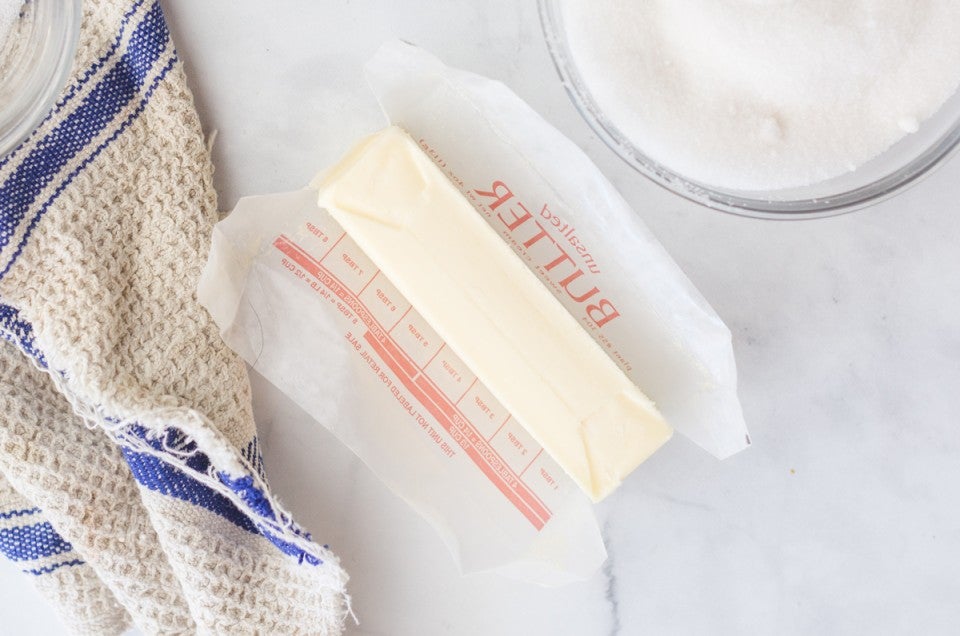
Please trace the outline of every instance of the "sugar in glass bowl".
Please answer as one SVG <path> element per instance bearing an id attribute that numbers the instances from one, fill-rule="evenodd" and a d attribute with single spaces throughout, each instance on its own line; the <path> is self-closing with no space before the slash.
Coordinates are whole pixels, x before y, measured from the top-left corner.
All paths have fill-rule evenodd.
<path id="1" fill-rule="evenodd" d="M 815 218 L 835 215 L 859 209 L 880 202 L 902 191 L 945 162 L 960 144 L 960 92 L 953 95 L 933 116 L 921 123 L 917 131 L 907 135 L 877 157 L 838 177 L 800 187 L 758 191 L 728 189 L 700 183 L 668 168 L 642 150 L 617 128 L 598 105 L 589 90 L 568 45 L 561 7 L 562 0 L 539 0 L 539 13 L 549 51 L 565 88 L 579 112 L 600 138 L 627 163 L 649 179 L 685 198 L 713 209 L 750 217 L 785 219 Z"/>

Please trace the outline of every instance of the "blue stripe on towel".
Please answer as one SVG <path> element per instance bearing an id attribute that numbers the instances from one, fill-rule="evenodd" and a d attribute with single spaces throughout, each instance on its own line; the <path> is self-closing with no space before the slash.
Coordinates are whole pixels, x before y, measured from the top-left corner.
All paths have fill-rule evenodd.
<path id="1" fill-rule="evenodd" d="M 36 136 L 42 126 L 65 107 L 72 99 L 87 83 L 93 76 L 111 60 L 118 49 L 132 17 L 143 4 L 145 0 L 136 0 L 121 20 L 117 34 L 108 48 L 59 99 L 55 106 L 36 129 L 15 149 L 0 160 L 0 169 L 17 156 L 20 150 Z"/>
<path id="2" fill-rule="evenodd" d="M 266 479 L 261 451 L 260 452 L 258 437 L 254 436 L 250 443 L 241 451 L 242 455 L 246 459 L 257 474 L 262 478 Z"/>
<path id="3" fill-rule="evenodd" d="M 255 514 L 264 519 L 278 523 L 283 526 L 291 525 L 291 529 L 294 534 L 310 541 L 310 535 L 291 524 L 291 520 L 285 515 L 278 519 L 269 501 L 262 490 L 256 487 L 253 477 L 249 475 L 238 478 L 230 478 L 226 473 L 220 472 L 218 476 L 221 482 L 231 488 Z M 270 541 L 285 554 L 298 557 L 302 562 L 306 562 L 312 565 L 321 565 L 322 561 L 313 556 L 306 553 L 296 545 L 278 536 L 263 524 L 258 524 L 261 534 Z"/>
<path id="4" fill-rule="evenodd" d="M 85 562 L 80 559 L 72 559 L 70 560 L 54 564 L 45 567 L 28 569 L 24 569 L 23 572 L 38 576 L 50 573 L 62 567 L 69 566 L 83 565 Z"/>
<path id="5" fill-rule="evenodd" d="M 251 520 L 232 503 L 229 499 L 158 457 L 147 453 L 140 453 L 125 447 L 121 449 L 134 477 L 138 482 L 148 489 L 192 503 L 218 515 L 249 532 L 258 533 L 258 530 Z M 209 459 L 202 453 L 195 453 L 186 460 L 189 469 L 201 473 L 206 473 L 210 465 Z M 156 450 L 164 452 L 164 443 L 160 440 L 148 438 L 144 427 L 131 427 L 128 431 L 143 440 Z M 175 441 L 169 435 L 166 441 L 168 446 L 174 445 Z M 191 449 L 180 449 L 186 452 Z"/>
<path id="6" fill-rule="evenodd" d="M 41 209 L 31 220 L 23 237 L 9 261 L 0 274 L 0 279 L 6 276 L 26 245 L 30 235 L 37 224 L 52 203 L 83 169 L 124 132 L 129 126 L 144 110 L 153 92 L 178 60 L 174 55 L 162 70 L 149 89 L 137 109 L 115 130 L 113 134 L 94 150 L 59 186 L 52 195 L 44 204 Z"/>
<path id="7" fill-rule="evenodd" d="M 278 523 L 285 526 L 291 523 L 285 515 L 278 519 L 264 492 L 256 487 L 252 474 L 234 479 L 221 472 L 216 473 L 219 480 L 239 496 L 253 515 L 249 515 L 237 508 L 231 500 L 196 479 L 188 473 L 173 466 L 162 458 L 123 447 L 122 451 L 134 477 L 140 484 L 151 490 L 189 502 L 220 516 L 245 530 L 265 537 L 285 554 L 297 557 L 303 562 L 318 566 L 322 561 L 308 554 L 291 542 L 277 535 L 264 521 Z M 182 435 L 175 431 L 168 432 L 163 440 L 149 437 L 145 428 L 141 426 L 131 426 L 128 431 L 161 453 L 187 454 L 186 463 L 188 470 L 207 475 L 211 464 L 207 455 L 196 451 L 193 443 L 184 443 Z M 296 535 L 309 540 L 310 535 L 292 526 L 291 530 Z"/>
<path id="8" fill-rule="evenodd" d="M 42 509 L 35 507 L 27 509 L 15 510 L 0 513 L 0 520 L 5 520 L 13 518 L 27 516 L 40 513 Z"/>
<path id="9" fill-rule="evenodd" d="M 10 177 L 0 185 L 0 251 L 11 252 L 6 262 L 0 262 L 0 280 L 8 273 L 25 247 L 34 229 L 49 208 L 71 182 L 141 115 L 156 90 L 177 61 L 159 3 L 155 0 L 131 32 L 128 45 L 113 67 L 106 71 L 77 106 L 31 147 L 9 161 L 15 162 Z M 316 565 L 323 562 L 309 555 L 290 541 L 291 535 L 309 539 L 309 535 L 298 528 L 285 515 L 278 518 L 265 493 L 255 485 L 254 473 L 262 476 L 262 461 L 258 442 L 254 439 L 242 452 L 252 472 L 248 476 L 232 477 L 212 469 L 207 455 L 193 452 L 182 470 L 161 458 L 165 452 L 173 458 L 190 449 L 176 446 L 177 439 L 149 440 L 143 427 L 132 427 L 126 431 L 141 438 L 153 447 L 161 457 L 123 447 L 123 452 L 132 474 L 145 488 L 197 505 L 273 542 L 283 553 L 299 557 L 301 561 Z M 42 354 L 33 346 L 31 325 L 20 319 L 14 308 L 8 308 L 5 323 L 0 324 L 0 335 L 13 340 L 26 352 L 45 365 Z M 62 97 L 56 108 L 64 107 L 108 62 L 102 56 Z M 243 500 L 243 512 L 227 497 L 199 481 L 197 475 L 212 473 Z M 106 56 L 114 55 L 141 0 L 124 17 L 120 34 Z M 29 571 L 37 575 L 80 562 L 65 555 L 63 562 Z M 118 121 L 119 113 L 135 104 L 138 96 L 140 100 L 126 120 Z M 64 169 L 72 161 L 78 166 L 64 177 Z M 169 61 L 160 70 L 156 67 L 169 51 Z M 45 201 L 38 200 L 47 188 L 53 192 Z M 61 546 L 52 537 L 45 546 Z M 98 137 L 106 138 L 94 148 L 92 143 Z M 21 240 L 14 246 L 15 237 L 22 234 Z M 147 78 L 155 76 L 148 86 Z"/>
<path id="10" fill-rule="evenodd" d="M 93 139 L 107 128 L 123 108 L 127 106 L 141 91 L 152 68 L 169 45 L 169 36 L 159 4 L 154 4 L 133 32 L 127 49 L 115 67 L 111 69 L 76 109 L 71 113 L 33 149 L 0 188 L 0 249 L 6 247 L 21 226 L 28 211 L 42 191 L 48 186 L 67 163 L 87 147 Z M 27 232 L 10 261 L 0 275 L 0 279 L 7 273 L 26 243 L 29 233 L 52 202 L 84 167 L 116 138 L 142 111 L 156 87 L 172 66 L 172 61 L 146 92 L 136 112 L 121 125 L 107 141 L 96 148 L 91 156 L 63 181 L 30 222 Z"/>
<path id="11" fill-rule="evenodd" d="M 20 317 L 19 311 L 13 307 L 0 302 L 0 337 L 7 340 L 15 345 L 23 352 L 34 360 L 43 368 L 47 367 L 46 361 L 41 351 L 35 346 L 32 326 Z"/>
<path id="12" fill-rule="evenodd" d="M 73 550 L 72 546 L 57 533 L 49 522 L 42 522 L 37 524 L 0 529 L 0 552 L 13 561 L 28 561 L 60 554 Z"/>

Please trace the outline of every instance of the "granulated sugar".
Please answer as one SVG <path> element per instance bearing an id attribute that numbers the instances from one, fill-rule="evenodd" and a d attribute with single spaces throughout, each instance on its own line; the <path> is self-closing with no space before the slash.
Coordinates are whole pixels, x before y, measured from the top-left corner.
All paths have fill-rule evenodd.
<path id="1" fill-rule="evenodd" d="M 0 48 L 1 50 L 14 25 L 18 19 L 23 4 L 23 0 L 0 0 Z"/>
<path id="2" fill-rule="evenodd" d="M 561 0 L 562 14 L 572 55 L 593 97 L 614 124 L 650 157 L 689 178 L 724 188 L 767 190 L 806 185 L 846 173 L 878 155 L 934 113 L 960 85 L 960 2 L 953 0 L 581 0 Z"/>

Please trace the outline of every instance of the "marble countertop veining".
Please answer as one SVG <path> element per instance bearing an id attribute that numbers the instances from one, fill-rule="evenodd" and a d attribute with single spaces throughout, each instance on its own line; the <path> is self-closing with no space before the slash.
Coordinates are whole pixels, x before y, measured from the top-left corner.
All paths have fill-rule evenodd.
<path id="1" fill-rule="evenodd" d="M 730 327 L 738 360 L 740 393 L 754 446 L 721 463 L 678 436 L 638 470 L 617 493 L 597 507 L 610 557 L 603 570 L 586 582 L 555 589 L 533 587 L 486 573 L 462 577 L 436 533 L 331 436 L 264 381 L 254 377 L 256 410 L 272 484 L 305 527 L 337 549 L 350 573 L 355 612 L 362 622 L 348 633 L 370 636 L 571 634 L 578 636 L 657 634 L 956 634 L 960 618 L 960 400 L 960 159 L 955 159 L 909 191 L 872 209 L 837 218 L 810 222 L 766 222 L 728 216 L 692 205 L 650 183 L 622 163 L 581 120 L 560 86 L 542 39 L 534 2 L 503 0 L 394 3 L 370 0 L 275 1 L 162 0 L 208 132 L 218 130 L 214 154 L 221 209 L 230 209 L 240 196 L 295 189 L 339 156 L 356 138 L 381 126 L 383 119 L 360 74 L 361 66 L 383 40 L 399 37 L 420 45 L 454 65 L 502 80 L 587 152 L 626 197 Z M 37 609 L 5 626 L 6 633 L 57 633 L 60 625 L 12 569 L 0 569 L 0 587 L 8 604 Z"/>

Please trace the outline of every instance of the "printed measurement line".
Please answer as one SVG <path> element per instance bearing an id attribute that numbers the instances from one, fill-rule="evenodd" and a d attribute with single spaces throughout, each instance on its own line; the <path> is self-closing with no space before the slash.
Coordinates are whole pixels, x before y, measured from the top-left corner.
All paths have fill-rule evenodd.
<path id="1" fill-rule="evenodd" d="M 440 347 L 437 350 L 430 358 L 424 366 L 423 369 L 425 370 L 434 360 L 440 352 L 444 348 L 446 343 L 442 342 Z"/>
<path id="2" fill-rule="evenodd" d="M 513 469 L 493 447 L 486 442 L 472 423 L 455 406 L 451 404 L 448 397 L 426 376 L 422 376 L 422 381 L 417 383 L 441 410 L 445 416 L 467 435 L 473 448 L 488 453 L 497 460 L 497 466 L 488 460 L 487 462 L 499 475 L 507 483 L 514 480 L 526 487 L 522 489 L 516 486 L 512 486 L 544 521 L 548 520 L 552 515 L 551 511 L 537 494 L 526 483 L 522 481 Z"/>
<path id="3" fill-rule="evenodd" d="M 407 354 L 401 350 L 402 355 L 408 360 L 408 364 L 418 371 L 414 379 L 418 380 L 421 376 L 425 382 L 428 383 L 431 390 L 444 397 L 446 401 L 449 401 L 449 396 L 437 385 L 426 371 L 426 365 L 423 367 L 418 366 L 414 360 Z M 459 409 L 459 403 L 474 384 L 479 380 L 476 376 L 470 386 L 463 395 L 461 395 L 457 402 L 452 404 L 452 408 L 458 416 L 476 430 L 479 437 L 479 431 Z M 543 499 L 535 492 L 531 490 L 531 494 L 547 513 L 548 515 L 552 514 Z M 512 414 L 508 413 L 497 432 L 494 433 L 494 437 L 512 418 Z M 491 445 L 491 449 L 505 466 L 510 467 L 498 452 L 494 451 Z M 488 444 L 492 438 L 486 439 L 481 436 L 480 439 L 484 439 Z M 401 360 L 400 364 L 404 364 Z M 518 479 L 521 476 L 517 475 Z"/>
<path id="4" fill-rule="evenodd" d="M 528 487 L 504 459 L 479 432 L 475 425 L 459 409 L 457 404 L 450 403 L 450 399 L 429 376 L 391 337 L 388 341 L 396 350 L 395 358 L 403 358 L 398 360 L 398 364 L 417 370 L 416 372 L 408 371 L 413 378 L 429 395 L 434 396 L 434 400 L 441 408 L 449 405 L 445 412 L 451 418 L 458 419 L 467 425 L 476 437 L 475 443 L 483 443 L 486 447 L 498 460 L 511 478 L 516 474 L 516 479 Z M 529 491 L 544 515 L 544 521 L 548 521 L 552 514 L 548 506 L 535 491 Z M 508 414 L 501 427 L 509 421 L 513 415 Z M 474 378 L 474 383 L 478 380 Z"/>
<path id="5" fill-rule="evenodd" d="M 549 518 L 549 512 L 544 519 L 517 493 L 488 461 L 484 461 L 483 455 L 446 415 L 437 403 L 428 396 L 410 377 L 403 373 L 396 373 L 404 386 L 451 435 L 457 443 L 500 491 L 539 531 Z M 391 369 L 397 370 L 395 357 L 386 345 L 386 339 L 380 340 L 368 330 L 363 337 Z"/>
<path id="6" fill-rule="evenodd" d="M 342 281 L 286 236 L 281 235 L 274 242 L 275 247 L 298 263 L 355 311 L 368 328 L 364 338 L 388 366 L 394 371 L 401 382 L 431 413 L 488 479 L 539 531 L 553 514 L 540 497 L 522 480 L 497 451 L 493 449 L 469 420 L 393 339 L 369 310 Z M 460 398 L 461 400 L 477 381 L 476 377 Z M 410 311 L 410 306 L 395 326 Z"/>
<path id="7" fill-rule="evenodd" d="M 365 285 L 361 288 L 359 292 L 357 292 L 357 296 L 359 297 L 380 273 L 379 268 Z"/>
<path id="8" fill-rule="evenodd" d="M 473 380 L 456 401 L 454 405 L 458 405 L 466 395 L 473 387 L 479 379 L 475 376 Z"/>
<path id="9" fill-rule="evenodd" d="M 419 374 L 431 394 L 444 398 L 439 406 L 448 419 L 444 420 L 434 413 L 441 425 L 450 423 L 463 425 L 447 429 L 456 442 L 462 446 L 474 462 L 501 491 L 506 488 L 512 492 L 519 491 L 529 505 L 534 506 L 544 522 L 552 516 L 551 511 L 539 495 L 532 491 L 528 485 L 520 479 L 503 458 L 481 435 L 469 419 L 452 404 L 443 392 L 427 375 Z M 368 334 L 388 350 L 388 357 L 380 354 L 385 363 L 394 360 L 406 375 L 393 368 L 401 380 L 417 375 L 421 370 L 393 339 L 369 310 L 338 277 L 285 236 L 281 235 L 274 243 L 275 247 L 289 256 L 330 289 L 339 298 L 355 311 L 369 329 Z M 422 404 L 429 406 L 431 401 L 420 399 Z M 477 445 L 482 446 L 483 454 L 478 453 Z M 495 459 L 497 466 L 491 465 L 491 459 Z M 476 377 L 470 387 L 477 382 Z M 496 480 L 503 480 L 502 484 Z"/>
<path id="10" fill-rule="evenodd" d="M 325 259 L 336 247 L 346 235 L 344 231 L 337 239 L 334 243 L 320 259 L 317 263 L 322 263 Z"/>
<path id="11" fill-rule="evenodd" d="M 399 364 L 412 375 L 414 380 L 418 380 L 422 377 L 424 382 L 428 384 L 427 390 L 437 395 L 443 396 L 444 400 L 448 402 L 450 398 L 433 380 L 426 371 L 426 365 L 421 367 L 404 351 L 391 338 L 391 342 L 397 349 L 399 356 L 395 356 Z M 479 381 L 476 376 L 470 386 L 451 407 L 454 414 L 473 428 L 479 438 L 488 444 L 493 436 L 489 439 L 483 438 L 476 427 L 459 409 L 459 404 L 472 387 Z M 547 515 L 544 520 L 548 520 L 552 513 L 541 497 L 535 491 L 529 491 Z M 497 451 L 496 452 L 491 445 L 490 449 L 508 470 L 515 472 Z M 508 413 L 506 417 L 498 429 L 494 436 L 511 420 L 512 414 Z M 519 474 L 516 479 L 520 479 Z"/>
<path id="12" fill-rule="evenodd" d="M 406 310 L 398 319 L 390 329 L 388 329 L 386 333 L 391 333 L 393 329 L 397 327 L 399 324 L 406 316 L 412 308 L 412 305 L 408 305 L 408 307 Z"/>
<path id="13" fill-rule="evenodd" d="M 507 416 L 501 424 L 496 430 L 488 439 L 488 441 L 492 441 L 492 440 L 501 430 L 510 419 L 512 415 L 508 414 Z"/>
<path id="14" fill-rule="evenodd" d="M 532 464 L 540 455 L 543 451 L 543 448 L 541 447 L 531 460 L 519 474 L 521 478 L 525 472 L 529 469 Z"/>

